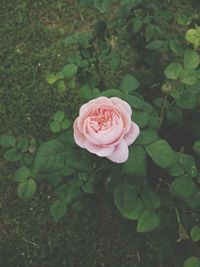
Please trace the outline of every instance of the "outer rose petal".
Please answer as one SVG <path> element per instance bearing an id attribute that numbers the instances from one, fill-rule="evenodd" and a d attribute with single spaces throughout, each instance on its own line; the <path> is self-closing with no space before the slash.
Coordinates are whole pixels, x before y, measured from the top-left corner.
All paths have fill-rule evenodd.
<path id="1" fill-rule="evenodd" d="M 102 147 L 102 146 L 95 145 L 90 142 L 87 139 L 84 144 L 85 148 L 90 152 L 95 154 L 101 157 L 104 157 L 109 155 L 114 151 L 115 147 L 115 146 Z"/>
<path id="2" fill-rule="evenodd" d="M 120 143 L 116 146 L 112 154 L 106 157 L 109 159 L 114 162 L 118 163 L 122 163 L 126 161 L 128 158 L 129 153 L 128 148 L 128 146 L 126 142 L 122 139 Z"/>
<path id="3" fill-rule="evenodd" d="M 124 135 L 124 139 L 126 142 L 129 147 L 134 141 L 135 141 L 138 136 L 140 132 L 140 130 L 137 124 L 133 122 L 131 122 L 131 127 L 128 133 Z"/>
<path id="4" fill-rule="evenodd" d="M 113 103 L 113 104 L 117 105 L 115 104 L 121 104 L 125 109 L 130 116 L 132 115 L 132 110 L 129 104 L 121 99 L 117 97 L 111 97 L 110 99 Z"/>
<path id="5" fill-rule="evenodd" d="M 74 131 L 74 139 L 77 145 L 78 145 L 83 148 L 85 148 L 84 144 L 85 140 L 86 140 L 84 135 L 80 132 L 77 126 L 78 118 L 75 119 L 77 120 L 75 120 L 73 125 Z"/>

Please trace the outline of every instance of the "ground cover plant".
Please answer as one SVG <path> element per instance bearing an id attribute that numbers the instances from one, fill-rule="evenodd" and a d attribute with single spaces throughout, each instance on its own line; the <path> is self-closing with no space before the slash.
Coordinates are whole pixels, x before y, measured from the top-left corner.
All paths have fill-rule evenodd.
<path id="1" fill-rule="evenodd" d="M 3 6 L 13 18 L 7 18 L 2 33 L 8 32 L 11 39 L 17 42 L 12 46 L 2 45 L 4 64 L 2 68 L 3 80 L 1 89 L 2 101 L 1 105 L 2 125 L 0 142 L 2 149 L 2 195 L 1 200 L 2 222 L 2 232 L 1 259 L 3 266 L 103 266 L 125 266 L 200 267 L 200 212 L 200 166 L 199 162 L 200 152 L 200 32 L 199 5 L 198 1 L 167 1 L 147 0 L 101 1 L 92 0 L 66 4 L 63 0 L 58 4 L 44 2 L 29 4 L 23 1 L 11 8 L 11 4 L 5 2 Z M 109 155 L 92 147 L 86 147 L 74 137 L 75 129 L 74 122 L 79 115 L 79 110 L 82 105 L 93 99 L 107 101 L 126 101 L 133 111 L 131 119 L 140 129 L 129 144 L 129 157 L 121 159 Z M 26 42 L 21 39 L 29 33 Z M 19 36 L 14 34 L 13 29 L 18 30 Z M 46 9 L 49 16 L 44 16 Z"/>

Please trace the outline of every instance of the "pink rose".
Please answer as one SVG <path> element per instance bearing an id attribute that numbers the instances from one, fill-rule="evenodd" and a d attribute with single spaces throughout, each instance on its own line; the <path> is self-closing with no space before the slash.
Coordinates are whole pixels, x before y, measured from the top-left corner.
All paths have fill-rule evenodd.
<path id="1" fill-rule="evenodd" d="M 93 100 L 92 100 L 85 104 L 80 108 L 79 115 L 74 122 L 74 137 L 76 144 L 83 148 L 87 149 L 88 151 L 97 155 L 101 157 L 106 157 L 112 161 L 118 163 L 125 162 L 128 158 L 129 151 L 128 150 L 128 146 L 132 144 L 136 139 L 140 132 L 139 127 L 131 120 L 132 110 L 128 103 L 124 101 L 117 97 L 108 98 L 106 97 L 99 97 Z"/>

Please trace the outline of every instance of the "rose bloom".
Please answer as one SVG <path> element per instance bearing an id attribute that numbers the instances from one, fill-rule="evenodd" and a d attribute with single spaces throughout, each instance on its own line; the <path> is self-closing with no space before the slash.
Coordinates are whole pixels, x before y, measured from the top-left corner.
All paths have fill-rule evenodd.
<path id="1" fill-rule="evenodd" d="M 105 97 L 99 97 L 92 100 L 85 104 L 80 108 L 79 115 L 75 120 L 73 125 L 74 129 L 74 137 L 76 144 L 92 153 L 93 153 L 101 157 L 106 157 L 110 160 L 117 163 L 121 163 L 125 162 L 128 158 L 129 151 L 128 148 L 136 139 L 140 132 L 138 125 L 131 120 L 132 110 L 128 103 L 124 101 L 117 97 L 113 97 L 109 98 Z"/>

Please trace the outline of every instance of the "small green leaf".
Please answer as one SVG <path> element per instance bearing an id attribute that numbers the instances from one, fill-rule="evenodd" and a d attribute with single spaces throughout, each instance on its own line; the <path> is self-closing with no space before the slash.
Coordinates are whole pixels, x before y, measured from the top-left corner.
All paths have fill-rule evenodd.
<path id="1" fill-rule="evenodd" d="M 31 170 L 28 168 L 24 166 L 20 168 L 16 171 L 15 176 L 15 180 L 19 182 L 23 181 L 24 180 L 29 177 L 30 173 L 31 175 Z"/>
<path id="2" fill-rule="evenodd" d="M 177 55 L 181 55 L 183 53 L 183 49 L 178 40 L 176 39 L 172 39 L 174 40 L 170 40 L 169 45 L 170 49 Z"/>
<path id="3" fill-rule="evenodd" d="M 183 70 L 180 75 L 180 81 L 183 83 L 187 85 L 193 85 L 197 82 L 198 78 L 198 72 L 192 69 L 183 69 Z"/>
<path id="4" fill-rule="evenodd" d="M 65 201 L 59 199 L 55 201 L 52 205 L 50 209 L 51 215 L 52 215 L 55 222 L 57 222 L 66 214 L 67 210 L 67 205 Z"/>
<path id="5" fill-rule="evenodd" d="M 148 124 L 149 115 L 145 112 L 139 111 L 134 111 L 133 116 L 133 120 L 141 129 L 145 128 Z"/>
<path id="6" fill-rule="evenodd" d="M 102 13 L 109 11 L 110 6 L 111 4 L 111 0 L 93 0 L 94 4 L 94 7 L 100 11 Z"/>
<path id="7" fill-rule="evenodd" d="M 185 38 L 188 42 L 192 44 L 196 47 L 198 47 L 198 46 L 200 43 L 200 31 L 199 33 L 198 29 L 189 29 L 186 33 Z"/>
<path id="8" fill-rule="evenodd" d="M 200 241 L 200 226 L 198 225 L 196 225 L 192 227 L 190 234 L 193 241 Z"/>
<path id="9" fill-rule="evenodd" d="M 55 121 L 62 122 L 65 117 L 65 112 L 61 111 L 57 111 L 53 116 L 53 118 Z"/>
<path id="10" fill-rule="evenodd" d="M 16 143 L 16 139 L 13 135 L 9 134 L 3 134 L 5 135 L 1 135 L 0 142 L 1 146 L 6 147 L 14 147 Z"/>
<path id="11" fill-rule="evenodd" d="M 36 184 L 35 180 L 31 179 L 27 180 L 23 180 L 19 185 L 17 189 L 17 191 L 18 195 L 21 199 L 26 200 L 30 199 L 32 196 L 36 191 Z"/>
<path id="12" fill-rule="evenodd" d="M 158 140 L 153 143 L 149 145 L 148 144 L 145 148 L 148 154 L 157 165 L 162 168 L 167 169 L 171 167 L 175 159 L 174 153 L 172 149 L 169 145 L 165 140 Z"/>
<path id="13" fill-rule="evenodd" d="M 200 58 L 198 53 L 195 50 L 191 49 L 187 49 L 184 54 L 184 67 L 188 69 L 196 69 L 198 66 L 200 62 Z"/>
<path id="14" fill-rule="evenodd" d="M 80 92 L 79 93 L 81 98 L 88 100 L 91 100 L 93 98 L 93 94 L 91 88 L 89 86 L 85 85 L 86 86 L 83 86 L 80 88 Z"/>
<path id="15" fill-rule="evenodd" d="M 20 160 L 21 156 L 21 155 L 17 150 L 15 147 L 10 149 L 5 152 L 3 158 L 4 156 L 4 159 L 13 162 L 11 161 L 15 162 L 19 160 Z"/>
<path id="16" fill-rule="evenodd" d="M 184 266 L 182 267 L 200 267 L 200 257 L 197 257 L 193 256 L 189 258 L 184 262 Z"/>
<path id="17" fill-rule="evenodd" d="M 52 121 L 50 124 L 50 128 L 52 132 L 57 133 L 61 130 L 61 126 L 59 122 L 57 121 Z"/>
<path id="18" fill-rule="evenodd" d="M 170 79 L 177 80 L 180 76 L 181 73 L 183 69 L 181 64 L 177 63 L 172 63 L 170 64 L 165 68 L 164 73 L 166 77 Z"/>
<path id="19" fill-rule="evenodd" d="M 72 78 L 77 73 L 78 69 L 77 65 L 76 65 L 72 63 L 67 65 L 63 68 L 62 72 L 64 76 L 64 77 L 68 78 Z"/>
<path id="20" fill-rule="evenodd" d="M 140 216 L 137 226 L 137 232 L 143 233 L 150 232 L 156 229 L 159 225 L 160 219 L 157 213 L 154 211 L 150 209 L 143 211 Z"/>
<path id="21" fill-rule="evenodd" d="M 152 50 L 156 50 L 162 48 L 164 46 L 165 42 L 160 40 L 156 40 L 151 42 L 145 47 L 148 49 Z"/>
<path id="22" fill-rule="evenodd" d="M 170 190 L 171 194 L 175 196 L 180 198 L 187 199 L 191 197 L 195 190 L 195 186 L 192 180 L 189 176 L 185 175 L 178 177 L 171 183 Z"/>
<path id="23" fill-rule="evenodd" d="M 200 141 L 196 141 L 193 147 L 194 151 L 200 156 Z"/>
<path id="24" fill-rule="evenodd" d="M 197 171 L 197 167 L 195 162 L 193 158 L 189 155 L 183 153 L 177 152 L 175 152 L 175 160 L 172 166 L 168 171 L 169 171 L 170 175 L 175 176 L 179 176 L 183 174 L 185 174 L 193 178 L 194 176 L 195 178 L 198 174 Z"/>
<path id="25" fill-rule="evenodd" d="M 49 84 L 54 84 L 58 79 L 58 77 L 56 75 L 52 74 L 47 74 L 46 79 Z"/>
<path id="26" fill-rule="evenodd" d="M 66 119 L 63 120 L 62 125 L 62 129 L 64 129 L 64 130 L 69 128 L 71 125 L 71 120 L 70 120 L 66 118 Z"/>
<path id="27" fill-rule="evenodd" d="M 159 137 L 157 133 L 154 129 L 150 128 L 148 128 L 143 130 L 142 130 L 136 141 L 136 144 L 141 145 L 147 145 L 157 140 Z"/>
<path id="28" fill-rule="evenodd" d="M 142 198 L 144 205 L 147 207 L 145 208 L 152 209 L 158 209 L 160 207 L 161 203 L 160 197 L 158 193 L 154 191 L 147 185 L 142 187 L 141 187 L 140 192 L 141 200 Z"/>
<path id="29" fill-rule="evenodd" d="M 131 107 L 138 109 L 141 109 L 143 106 L 143 100 L 141 98 L 131 95 L 127 95 L 126 94 L 125 99 Z"/>
<path id="30" fill-rule="evenodd" d="M 25 152 L 28 151 L 28 150 L 30 146 L 30 142 L 28 138 L 26 137 L 20 136 L 17 141 L 17 149 L 21 151 L 21 152 Z"/>
<path id="31" fill-rule="evenodd" d="M 136 17 L 133 21 L 133 32 L 135 33 L 139 32 L 143 25 L 143 21 L 139 18 Z"/>
<path id="32" fill-rule="evenodd" d="M 125 92 L 129 92 L 127 93 L 134 91 L 138 88 L 140 84 L 139 81 L 132 75 L 128 74 L 124 76 L 120 84 L 120 89 Z"/>

